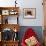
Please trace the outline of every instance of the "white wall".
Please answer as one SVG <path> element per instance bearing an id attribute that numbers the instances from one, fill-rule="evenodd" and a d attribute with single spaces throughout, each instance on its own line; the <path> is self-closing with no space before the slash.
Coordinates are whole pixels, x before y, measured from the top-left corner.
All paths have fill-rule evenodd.
<path id="1" fill-rule="evenodd" d="M 17 0 L 18 5 L 16 6 L 19 6 L 21 10 L 20 10 L 19 23 L 21 26 L 43 26 L 43 11 L 42 0 Z M 36 19 L 24 19 L 23 16 L 23 8 L 36 8 Z M 2 7 L 6 6 L 4 7 L 15 6 L 15 5 L 14 1 L 16 0 L 8 0 L 10 1 L 6 0 L 0 0 L 0 6 Z"/>
<path id="2" fill-rule="evenodd" d="M 20 16 L 20 22 L 21 24 L 20 25 L 22 25 L 22 26 L 43 26 L 43 6 L 42 6 L 42 0 L 24 0 L 24 5 L 23 8 L 36 8 L 36 19 L 25 19 L 23 18 L 23 13 L 21 13 L 21 16 Z M 22 11 L 21 12 L 22 12 Z"/>

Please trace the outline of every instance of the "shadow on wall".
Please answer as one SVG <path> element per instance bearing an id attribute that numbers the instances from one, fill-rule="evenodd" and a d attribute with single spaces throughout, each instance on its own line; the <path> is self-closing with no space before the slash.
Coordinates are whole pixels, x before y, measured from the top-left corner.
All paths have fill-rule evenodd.
<path id="1" fill-rule="evenodd" d="M 41 26 L 31 26 L 33 27 L 29 26 L 21 26 L 20 29 L 19 33 L 19 37 L 20 43 L 22 39 L 25 32 L 28 28 L 32 28 L 36 33 L 40 42 L 43 43 L 43 31 Z"/>

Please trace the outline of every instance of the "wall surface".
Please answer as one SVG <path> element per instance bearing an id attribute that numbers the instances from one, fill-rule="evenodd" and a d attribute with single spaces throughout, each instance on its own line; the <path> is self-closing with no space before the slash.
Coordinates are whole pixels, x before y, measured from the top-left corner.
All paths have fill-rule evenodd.
<path id="1" fill-rule="evenodd" d="M 43 26 L 43 9 L 42 2 L 44 1 L 40 0 L 17 0 L 17 2 L 18 4 L 16 5 L 20 7 L 20 11 L 19 14 L 20 12 L 19 16 L 20 14 L 19 19 L 19 24 L 22 26 Z M 36 8 L 36 19 L 24 19 L 24 17 L 22 16 L 24 16 L 23 12 L 23 8 Z M 2 7 L 6 6 L 4 7 L 12 7 L 13 6 L 14 7 L 15 6 L 15 2 L 14 1 L 16 0 L 8 0 L 10 1 L 6 0 L 0 0 L 0 6 Z"/>

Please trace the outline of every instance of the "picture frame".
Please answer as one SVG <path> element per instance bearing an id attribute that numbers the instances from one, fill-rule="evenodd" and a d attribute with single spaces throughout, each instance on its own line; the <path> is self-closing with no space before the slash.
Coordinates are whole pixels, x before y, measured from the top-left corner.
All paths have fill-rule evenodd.
<path id="1" fill-rule="evenodd" d="M 9 10 L 2 10 L 2 15 L 9 15 Z"/>
<path id="2" fill-rule="evenodd" d="M 17 15 L 17 11 L 13 9 L 14 10 L 10 10 L 9 13 L 11 15 Z"/>
<path id="3" fill-rule="evenodd" d="M 10 16 L 11 15 L 14 15 L 14 11 L 15 12 L 13 9 L 9 11 Z"/>
<path id="4" fill-rule="evenodd" d="M 36 17 L 36 8 L 24 8 L 23 11 L 24 15 L 22 16 L 25 18 L 31 19 L 35 19 Z"/>

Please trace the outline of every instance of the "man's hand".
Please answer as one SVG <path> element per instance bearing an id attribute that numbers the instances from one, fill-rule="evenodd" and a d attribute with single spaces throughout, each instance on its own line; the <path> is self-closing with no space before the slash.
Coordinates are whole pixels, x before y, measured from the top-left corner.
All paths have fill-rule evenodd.
<path id="1" fill-rule="evenodd" d="M 37 44 L 38 43 L 37 39 L 33 36 L 25 40 L 25 42 L 27 45 L 28 46 L 32 46 Z"/>

